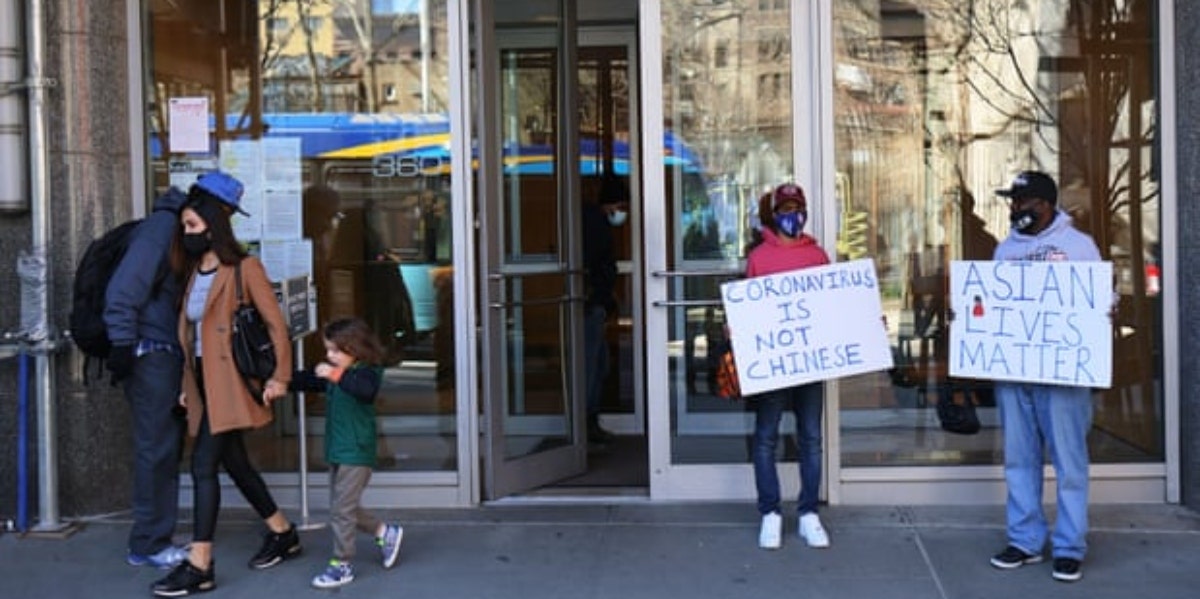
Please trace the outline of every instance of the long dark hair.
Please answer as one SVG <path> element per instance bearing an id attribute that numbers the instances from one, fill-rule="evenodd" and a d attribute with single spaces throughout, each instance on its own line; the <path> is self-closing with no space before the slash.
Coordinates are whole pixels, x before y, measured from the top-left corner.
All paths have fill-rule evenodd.
<path id="1" fill-rule="evenodd" d="M 236 265 L 249 254 L 242 243 L 238 241 L 233 231 L 231 221 L 233 209 L 218 198 L 194 184 L 188 192 L 188 199 L 181 210 L 191 209 L 204 220 L 207 226 L 212 248 L 221 263 L 227 265 Z M 183 226 L 181 222 L 177 229 L 176 238 L 172 245 L 172 263 L 178 265 L 177 272 L 186 277 L 198 264 L 200 257 L 188 256 L 182 249 Z"/>
<path id="2" fill-rule="evenodd" d="M 323 335 L 324 339 L 331 343 L 344 353 L 354 357 L 359 362 L 373 366 L 381 366 L 385 353 L 383 347 L 376 335 L 364 320 L 355 317 L 339 318 L 331 322 L 324 328 Z"/>

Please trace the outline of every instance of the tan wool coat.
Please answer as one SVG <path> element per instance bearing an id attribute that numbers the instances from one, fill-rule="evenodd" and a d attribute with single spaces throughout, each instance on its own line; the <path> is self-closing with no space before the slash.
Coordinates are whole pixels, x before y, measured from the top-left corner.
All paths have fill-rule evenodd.
<path id="1" fill-rule="evenodd" d="M 232 430 L 261 427 L 271 422 L 273 415 L 270 409 L 260 405 L 253 399 L 235 365 L 232 354 L 231 319 L 237 305 L 235 266 L 220 264 L 205 303 L 199 331 L 202 349 L 203 381 L 211 434 L 217 434 Z M 287 328 L 282 312 L 261 261 L 251 255 L 242 261 L 243 301 L 254 303 L 267 325 L 274 344 L 277 366 L 272 378 L 287 386 L 292 376 L 292 352 Z M 179 338 L 184 349 L 185 361 L 183 388 L 187 409 L 189 434 L 195 437 L 198 433 L 203 408 L 193 365 L 195 358 L 194 327 L 187 321 L 186 310 L 181 310 L 178 325 Z M 196 276 L 194 272 L 188 279 L 185 296 L 189 295 Z"/>

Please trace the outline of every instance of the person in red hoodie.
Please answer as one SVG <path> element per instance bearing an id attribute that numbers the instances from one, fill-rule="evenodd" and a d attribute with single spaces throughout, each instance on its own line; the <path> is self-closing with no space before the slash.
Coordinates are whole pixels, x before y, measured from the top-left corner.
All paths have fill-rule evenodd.
<path id="1" fill-rule="evenodd" d="M 818 382 L 770 391 L 751 397 L 756 417 L 752 451 L 758 510 L 762 518 L 758 545 L 764 549 L 778 549 L 782 544 L 782 527 L 780 487 L 776 469 L 776 455 L 781 417 L 786 408 L 795 414 L 801 486 L 798 502 L 798 535 L 811 547 L 829 547 L 829 538 L 817 514 L 822 464 L 822 432 L 823 388 Z M 798 185 L 787 183 L 778 186 L 759 200 L 759 217 L 762 225 L 748 255 L 746 277 L 754 277 L 825 265 L 830 262 L 829 257 L 812 236 L 803 233 L 808 214 L 805 194 Z"/>

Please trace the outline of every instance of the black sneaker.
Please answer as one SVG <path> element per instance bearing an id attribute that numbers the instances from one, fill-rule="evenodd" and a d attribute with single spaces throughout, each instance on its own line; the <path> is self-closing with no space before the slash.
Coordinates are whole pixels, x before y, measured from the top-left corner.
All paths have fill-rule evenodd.
<path id="1" fill-rule="evenodd" d="M 252 558 L 248 563 L 249 567 L 256 569 L 267 569 L 286 559 L 298 556 L 301 552 L 300 540 L 294 525 L 291 525 L 288 530 L 282 533 L 274 533 L 269 531 L 265 534 L 262 547 Z"/>
<path id="2" fill-rule="evenodd" d="M 1023 565 L 1039 563 L 1043 560 L 1042 554 L 1030 554 L 1019 548 L 1009 545 L 1001 552 L 992 557 L 990 562 L 994 567 L 1002 569 L 1014 569 Z"/>
<path id="3" fill-rule="evenodd" d="M 1053 564 L 1053 570 L 1052 575 L 1055 580 L 1066 582 L 1073 582 L 1082 579 L 1081 561 L 1073 558 L 1055 558 Z"/>
<path id="4" fill-rule="evenodd" d="M 164 578 L 154 583 L 151 588 L 153 595 L 163 597 L 181 597 L 195 593 L 211 591 L 215 588 L 215 562 L 210 564 L 207 570 L 200 569 L 193 565 L 189 560 L 185 559 Z"/>

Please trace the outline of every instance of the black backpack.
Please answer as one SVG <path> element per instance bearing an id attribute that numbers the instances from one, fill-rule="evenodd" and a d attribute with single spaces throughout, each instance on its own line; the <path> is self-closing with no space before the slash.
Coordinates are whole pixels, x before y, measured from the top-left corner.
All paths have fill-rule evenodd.
<path id="1" fill-rule="evenodd" d="M 85 380 L 88 363 L 93 358 L 102 362 L 108 358 L 112 346 L 103 317 L 107 287 L 123 257 L 141 219 L 133 219 L 115 227 L 90 243 L 76 269 L 74 277 L 72 306 L 69 318 L 70 335 L 74 343 L 85 355 Z"/>

